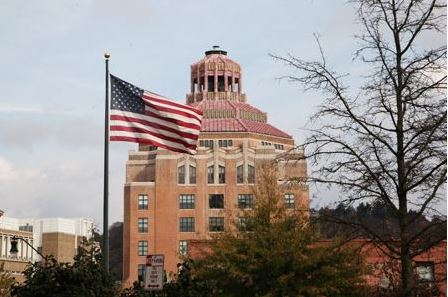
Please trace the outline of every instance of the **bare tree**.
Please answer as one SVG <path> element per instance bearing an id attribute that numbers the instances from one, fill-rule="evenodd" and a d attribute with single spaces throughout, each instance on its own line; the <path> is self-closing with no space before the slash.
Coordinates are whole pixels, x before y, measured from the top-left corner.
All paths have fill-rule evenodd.
<path id="1" fill-rule="evenodd" d="M 361 201 L 380 201 L 393 213 L 398 225 L 397 232 L 380 232 L 370 229 L 361 223 L 353 223 L 374 241 L 388 248 L 386 253 L 400 261 L 402 296 L 414 296 L 415 280 L 413 276 L 412 258 L 440 242 L 441 238 L 432 235 L 437 225 L 446 224 L 446 217 L 436 211 L 445 200 L 446 178 L 446 136 L 447 122 L 446 99 L 446 45 L 435 48 L 427 47 L 421 38 L 428 34 L 439 35 L 440 40 L 445 40 L 446 8 L 445 2 L 440 0 L 354 0 L 353 4 L 357 6 L 357 16 L 362 26 L 362 33 L 356 37 L 361 44 L 355 55 L 357 61 L 369 65 L 370 70 L 361 88 L 354 92 L 343 83 L 351 76 L 338 74 L 329 67 L 317 37 L 317 43 L 321 53 L 321 61 L 306 61 L 291 55 L 282 56 L 271 55 L 292 68 L 295 72 L 285 78 L 303 85 L 305 89 L 322 91 L 326 97 L 318 112 L 312 117 L 315 126 L 305 144 L 307 154 L 319 167 L 310 176 L 311 181 L 338 186 L 347 197 L 346 203 L 354 203 Z M 423 216 L 432 216 L 438 214 L 438 219 L 415 232 L 416 222 Z M 413 209 L 413 215 L 408 214 Z"/>

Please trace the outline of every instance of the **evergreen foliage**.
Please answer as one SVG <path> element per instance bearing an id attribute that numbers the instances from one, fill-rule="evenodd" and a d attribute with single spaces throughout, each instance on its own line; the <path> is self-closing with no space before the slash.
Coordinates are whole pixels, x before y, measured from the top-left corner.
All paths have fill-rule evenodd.
<path id="1" fill-rule="evenodd" d="M 253 210 L 240 214 L 246 218 L 245 231 L 241 231 L 235 226 L 217 237 L 211 244 L 212 252 L 204 257 L 193 262 L 192 269 L 193 278 L 196 282 L 205 284 L 212 289 L 212 295 L 217 296 L 326 296 L 339 297 L 361 296 L 365 291 L 364 283 L 361 276 L 366 272 L 362 259 L 356 251 L 346 246 L 340 247 L 337 242 L 317 243 L 318 239 L 303 215 L 284 208 L 280 202 L 282 196 L 277 183 L 277 173 L 271 166 L 266 166 L 260 171 L 255 190 L 256 201 Z"/>
<path id="2" fill-rule="evenodd" d="M 74 259 L 74 264 L 57 262 L 53 256 L 49 256 L 41 262 L 37 262 L 29 266 L 24 272 L 26 280 L 23 284 L 17 284 L 13 286 L 11 296 L 24 297 L 88 297 L 117 296 L 118 289 L 108 273 L 101 264 L 101 255 L 97 246 L 92 241 L 79 248 L 78 253 Z"/>

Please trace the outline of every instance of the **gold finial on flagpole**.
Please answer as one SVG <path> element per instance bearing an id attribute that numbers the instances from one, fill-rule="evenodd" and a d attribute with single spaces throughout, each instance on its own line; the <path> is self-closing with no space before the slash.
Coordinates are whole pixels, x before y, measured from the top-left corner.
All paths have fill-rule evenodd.
<path id="1" fill-rule="evenodd" d="M 104 56 L 105 60 L 109 60 L 111 55 L 109 51 L 105 50 L 107 51 L 104 53 Z"/>

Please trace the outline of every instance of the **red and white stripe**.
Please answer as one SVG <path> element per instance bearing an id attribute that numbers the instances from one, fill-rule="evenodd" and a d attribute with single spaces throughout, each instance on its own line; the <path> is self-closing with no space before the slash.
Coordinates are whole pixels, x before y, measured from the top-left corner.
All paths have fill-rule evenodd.
<path id="1" fill-rule="evenodd" d="M 145 115 L 141 114 L 111 109 L 110 114 L 110 141 L 122 141 L 142 143 L 157 146 L 172 151 L 193 154 L 196 152 L 196 145 L 201 126 L 202 118 L 202 112 L 189 106 L 175 102 L 153 93 L 145 91 L 142 99 L 145 104 Z"/>

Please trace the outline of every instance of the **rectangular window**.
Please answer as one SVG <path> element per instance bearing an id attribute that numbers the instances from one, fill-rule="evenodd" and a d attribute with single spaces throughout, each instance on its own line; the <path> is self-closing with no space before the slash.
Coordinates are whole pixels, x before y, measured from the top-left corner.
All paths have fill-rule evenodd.
<path id="1" fill-rule="evenodd" d="M 179 243 L 179 253 L 181 256 L 185 256 L 187 255 L 188 247 L 188 241 L 186 240 L 180 240 Z"/>
<path id="2" fill-rule="evenodd" d="M 199 80 L 200 88 L 199 86 L 199 91 L 202 92 L 205 90 L 205 79 L 203 75 L 202 78 L 201 76 Z"/>
<path id="3" fill-rule="evenodd" d="M 229 147 L 233 145 L 233 141 L 232 140 L 228 140 L 226 139 L 224 140 L 218 140 L 218 146 L 221 147 Z"/>
<path id="4" fill-rule="evenodd" d="M 419 282 L 432 282 L 435 280 L 434 275 L 434 263 L 432 262 L 417 262 L 416 265 L 416 272 L 418 279 Z"/>
<path id="5" fill-rule="evenodd" d="M 213 140 L 200 140 L 200 146 L 206 147 L 209 148 L 213 148 Z"/>
<path id="6" fill-rule="evenodd" d="M 218 169 L 219 169 L 218 174 L 219 185 L 220 184 L 225 184 L 225 167 L 223 166 L 219 166 Z"/>
<path id="7" fill-rule="evenodd" d="M 224 195 L 222 194 L 210 194 L 209 197 L 209 208 L 214 209 L 223 209 L 224 207 Z"/>
<path id="8" fill-rule="evenodd" d="M 252 184 L 255 183 L 255 167 L 250 165 L 248 165 L 248 183 Z"/>
<path id="9" fill-rule="evenodd" d="M 238 217 L 237 222 L 237 228 L 241 231 L 250 231 L 252 228 L 251 224 L 250 226 L 249 223 L 250 217 Z"/>
<path id="10" fill-rule="evenodd" d="M 146 270 L 146 265 L 144 264 L 138 264 L 138 278 L 141 280 L 145 280 Z"/>
<path id="11" fill-rule="evenodd" d="M 144 256 L 148 255 L 148 241 L 138 241 L 138 256 Z"/>
<path id="12" fill-rule="evenodd" d="M 195 218 L 193 217 L 181 217 L 179 220 L 179 228 L 180 232 L 194 232 L 195 230 Z"/>
<path id="13" fill-rule="evenodd" d="M 196 184 L 196 167 L 190 165 L 189 168 L 189 183 L 192 184 Z"/>
<path id="14" fill-rule="evenodd" d="M 284 196 L 285 200 L 285 207 L 288 208 L 294 208 L 295 206 L 295 198 L 294 194 L 288 193 L 287 192 Z"/>
<path id="15" fill-rule="evenodd" d="M 25 224 L 27 225 L 19 226 L 19 231 L 32 232 L 33 232 L 33 226 L 28 224 L 29 223 Z"/>
<path id="16" fill-rule="evenodd" d="M 148 209 L 148 195 L 143 194 L 139 194 L 141 195 L 138 195 L 138 208 L 139 210 L 143 210 Z"/>
<path id="17" fill-rule="evenodd" d="M 225 82 L 224 80 L 224 76 L 220 75 L 219 77 L 218 75 L 218 90 L 219 92 L 223 92 L 225 91 L 224 82 Z"/>
<path id="18" fill-rule="evenodd" d="M 181 194 L 179 197 L 179 208 L 182 209 L 194 209 L 195 207 L 195 195 L 191 194 Z"/>
<path id="19" fill-rule="evenodd" d="M 244 183 L 244 165 L 241 165 L 237 166 L 237 183 L 240 184 Z"/>
<path id="20" fill-rule="evenodd" d="M 138 232 L 141 233 L 147 233 L 148 231 L 148 218 L 138 218 Z"/>
<path id="21" fill-rule="evenodd" d="M 248 209 L 252 208 L 253 198 L 253 194 L 239 194 L 238 197 L 238 208 L 243 209 Z"/>
<path id="22" fill-rule="evenodd" d="M 214 166 L 212 165 L 207 168 L 207 178 L 208 184 L 214 184 Z"/>
<path id="23" fill-rule="evenodd" d="M 185 166 L 183 165 L 178 167 L 178 184 L 185 184 Z"/>
<path id="24" fill-rule="evenodd" d="M 280 150 L 284 150 L 284 146 L 280 144 L 274 144 L 275 148 L 276 149 Z"/>
<path id="25" fill-rule="evenodd" d="M 224 231 L 224 217 L 209 217 L 209 231 L 212 232 L 219 232 Z"/>
<path id="26" fill-rule="evenodd" d="M 208 76 L 208 89 L 207 87 L 208 92 L 213 92 L 215 91 L 214 86 L 214 76 Z"/>

